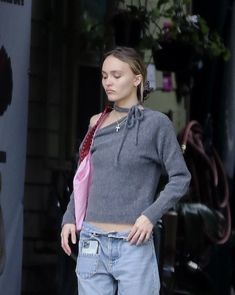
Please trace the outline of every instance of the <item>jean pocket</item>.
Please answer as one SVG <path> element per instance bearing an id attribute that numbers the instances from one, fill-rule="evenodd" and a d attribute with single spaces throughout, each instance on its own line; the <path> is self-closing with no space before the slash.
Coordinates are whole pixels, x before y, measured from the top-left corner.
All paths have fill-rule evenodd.
<path id="1" fill-rule="evenodd" d="M 77 260 L 76 271 L 77 276 L 78 276 L 84 279 L 88 279 L 90 278 L 97 273 L 98 267 L 99 257 L 98 248 L 97 251 L 91 249 L 90 251 L 86 248 L 84 248 L 93 240 L 85 239 L 80 239 L 79 244 L 79 252 Z M 85 251 L 82 249 L 86 249 L 86 250 L 86 254 Z M 91 252 L 93 251 L 94 253 Z"/>

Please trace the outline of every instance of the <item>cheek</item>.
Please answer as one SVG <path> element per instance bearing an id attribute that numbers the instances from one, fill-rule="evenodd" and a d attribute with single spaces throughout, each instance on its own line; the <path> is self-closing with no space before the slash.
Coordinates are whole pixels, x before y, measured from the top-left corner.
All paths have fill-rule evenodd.
<path id="1" fill-rule="evenodd" d="M 120 81 L 119 86 L 119 87 L 121 91 L 126 91 L 124 92 L 132 90 L 134 87 L 133 81 L 129 80 L 122 80 L 124 81 Z"/>

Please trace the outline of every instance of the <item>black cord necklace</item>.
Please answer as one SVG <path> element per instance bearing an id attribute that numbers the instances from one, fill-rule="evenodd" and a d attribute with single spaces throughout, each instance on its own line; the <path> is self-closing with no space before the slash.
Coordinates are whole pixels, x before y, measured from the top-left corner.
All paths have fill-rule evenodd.
<path id="1" fill-rule="evenodd" d="M 113 109 L 118 112 L 124 113 L 128 113 L 130 109 L 131 108 L 126 108 L 120 107 L 115 104 L 114 103 Z M 139 105 L 138 103 L 137 105 Z"/>

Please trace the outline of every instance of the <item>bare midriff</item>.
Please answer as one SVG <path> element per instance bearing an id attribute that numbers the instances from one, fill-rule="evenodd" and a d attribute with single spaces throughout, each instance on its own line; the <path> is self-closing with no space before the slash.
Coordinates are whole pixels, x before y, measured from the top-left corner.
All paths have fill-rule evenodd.
<path id="1" fill-rule="evenodd" d="M 105 223 L 93 222 L 89 221 L 90 224 L 98 228 L 108 232 L 128 232 L 132 229 L 133 225 L 129 224 L 119 224 Z"/>

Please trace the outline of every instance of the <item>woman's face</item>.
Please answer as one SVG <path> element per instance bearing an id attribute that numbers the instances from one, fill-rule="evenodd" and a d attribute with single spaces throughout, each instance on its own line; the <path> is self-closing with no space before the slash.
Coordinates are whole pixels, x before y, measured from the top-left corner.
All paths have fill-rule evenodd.
<path id="1" fill-rule="evenodd" d="M 141 75 L 135 75 L 132 71 L 128 63 L 126 63 L 113 56 L 109 56 L 103 61 L 102 72 L 102 84 L 109 100 L 113 102 L 120 101 L 137 101 L 137 87 L 141 81 Z"/>

